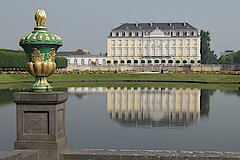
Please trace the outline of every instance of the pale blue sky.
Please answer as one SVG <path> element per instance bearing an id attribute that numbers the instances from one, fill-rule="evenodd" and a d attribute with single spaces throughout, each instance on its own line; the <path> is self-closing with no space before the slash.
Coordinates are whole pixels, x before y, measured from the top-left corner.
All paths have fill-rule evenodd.
<path id="1" fill-rule="evenodd" d="M 123 23 L 127 22 L 129 16 L 129 22 L 171 22 L 181 22 L 185 21 L 197 28 L 210 31 L 212 40 L 212 49 L 217 53 L 226 49 L 230 49 L 239 50 L 240 24 L 239 15 L 240 17 L 240 0 L 163 0 L 78 0 L 1 0 L 0 5 L 0 18 L 1 22 L 0 33 L 0 48 L 21 49 L 18 45 L 20 37 L 32 31 L 35 26 L 34 15 L 35 11 L 39 8 L 43 8 L 47 14 L 47 24 L 48 30 L 61 36 L 64 42 L 63 46 L 59 50 L 76 50 L 80 48 L 88 49 L 92 54 L 97 54 L 106 52 L 106 39 L 112 28 L 116 27 Z"/>

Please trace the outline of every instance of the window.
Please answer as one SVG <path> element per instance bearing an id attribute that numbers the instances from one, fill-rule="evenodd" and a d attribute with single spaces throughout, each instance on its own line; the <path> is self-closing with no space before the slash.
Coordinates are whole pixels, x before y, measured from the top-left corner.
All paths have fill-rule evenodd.
<path id="1" fill-rule="evenodd" d="M 125 46 L 128 46 L 128 40 L 125 40 Z"/>
<path id="2" fill-rule="evenodd" d="M 197 48 L 194 48 L 193 51 L 193 56 L 197 56 Z"/>
<path id="3" fill-rule="evenodd" d="M 174 30 L 172 33 L 172 36 L 176 36 L 176 32 Z"/>
<path id="4" fill-rule="evenodd" d="M 138 36 L 142 37 L 140 36 L 142 36 L 142 32 L 138 32 Z"/>
<path id="5" fill-rule="evenodd" d="M 112 36 L 115 37 L 116 35 L 116 33 L 114 32 L 112 32 Z"/>
<path id="6" fill-rule="evenodd" d="M 186 48 L 186 56 L 190 56 L 190 48 Z"/>
<path id="7" fill-rule="evenodd" d="M 183 44 L 183 42 L 181 38 L 179 41 L 179 46 L 182 46 Z"/>
<path id="8" fill-rule="evenodd" d="M 138 51 L 138 56 L 142 56 L 142 49 L 139 48 Z"/>
<path id="9" fill-rule="evenodd" d="M 148 48 L 145 48 L 145 55 L 146 55 L 150 54 L 148 52 Z"/>
<path id="10" fill-rule="evenodd" d="M 193 41 L 193 45 L 196 46 L 197 46 L 197 39 L 194 39 Z"/>
<path id="11" fill-rule="evenodd" d="M 155 48 L 152 48 L 152 55 L 155 56 Z"/>
<path id="12" fill-rule="evenodd" d="M 179 48 L 179 56 L 183 56 L 183 49 L 181 48 Z"/>
<path id="13" fill-rule="evenodd" d="M 186 33 L 186 36 L 190 36 L 190 32 L 188 30 Z"/>
<path id="14" fill-rule="evenodd" d="M 190 46 L 190 40 L 188 38 L 186 41 L 186 45 L 189 46 Z"/>
<path id="15" fill-rule="evenodd" d="M 122 49 L 120 47 L 118 50 L 118 56 L 122 56 Z"/>
<path id="16" fill-rule="evenodd" d="M 133 47 L 132 50 L 131 55 L 134 56 L 135 56 L 135 49 Z"/>
<path id="17" fill-rule="evenodd" d="M 195 30 L 193 33 L 193 36 L 197 36 L 197 32 Z"/>
<path id="18" fill-rule="evenodd" d="M 175 46 L 176 46 L 176 40 L 172 40 L 172 45 Z"/>
<path id="19" fill-rule="evenodd" d="M 140 40 L 138 40 L 138 46 L 142 46 L 142 41 Z"/>
<path id="20" fill-rule="evenodd" d="M 155 45 L 158 45 L 158 42 L 160 41 L 156 40 L 155 41 Z"/>
<path id="21" fill-rule="evenodd" d="M 122 40 L 119 40 L 118 42 L 118 46 L 122 46 Z"/>
<path id="22" fill-rule="evenodd" d="M 159 56 L 162 56 L 162 48 L 159 48 Z"/>
<path id="23" fill-rule="evenodd" d="M 112 46 L 115 46 L 115 40 L 112 40 L 111 44 L 112 42 Z"/>
<path id="24" fill-rule="evenodd" d="M 115 49 L 112 49 L 112 56 L 116 56 L 115 53 Z"/>
<path id="25" fill-rule="evenodd" d="M 122 36 L 122 32 L 119 32 L 119 36 Z"/>
<path id="26" fill-rule="evenodd" d="M 159 45 L 162 45 L 162 40 L 159 40 Z"/>
<path id="27" fill-rule="evenodd" d="M 125 51 L 125 56 L 128 56 L 128 48 L 126 48 Z"/>
<path id="28" fill-rule="evenodd" d="M 176 48 L 172 48 L 172 55 L 175 56 L 176 56 Z"/>
<path id="29" fill-rule="evenodd" d="M 170 49 L 166 48 L 166 56 L 169 56 L 169 50 Z"/>
<path id="30" fill-rule="evenodd" d="M 169 40 L 166 40 L 166 46 L 169 46 Z"/>
<path id="31" fill-rule="evenodd" d="M 183 36 L 183 32 L 181 30 L 179 33 L 179 36 Z"/>
<path id="32" fill-rule="evenodd" d="M 135 36 L 135 32 L 132 32 L 132 36 Z"/>
<path id="33" fill-rule="evenodd" d="M 129 32 L 125 32 L 125 36 L 128 37 L 129 36 Z"/>
<path id="34" fill-rule="evenodd" d="M 135 41 L 133 40 L 131 40 L 131 45 L 134 46 L 135 46 Z"/>

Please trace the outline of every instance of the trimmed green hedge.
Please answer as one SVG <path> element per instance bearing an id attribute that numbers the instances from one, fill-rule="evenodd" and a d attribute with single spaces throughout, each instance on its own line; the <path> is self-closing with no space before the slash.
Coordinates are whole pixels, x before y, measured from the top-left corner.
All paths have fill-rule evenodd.
<path id="1" fill-rule="evenodd" d="M 0 49 L 0 70 L 7 70 L 5 71 L 12 70 L 26 70 L 27 57 L 24 51 L 20 50 L 16 50 Z M 55 60 L 58 69 L 59 68 L 66 68 L 67 66 L 67 59 L 63 57 L 56 57 Z"/>

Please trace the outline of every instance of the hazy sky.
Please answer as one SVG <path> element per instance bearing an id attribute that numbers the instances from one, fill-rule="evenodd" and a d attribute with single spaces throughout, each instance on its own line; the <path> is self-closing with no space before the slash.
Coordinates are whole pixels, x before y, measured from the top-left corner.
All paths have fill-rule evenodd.
<path id="1" fill-rule="evenodd" d="M 106 39 L 112 28 L 118 27 L 121 23 L 132 22 L 173 22 L 181 22 L 186 21 L 196 28 L 210 31 L 212 40 L 211 43 L 212 49 L 217 53 L 224 50 L 229 49 L 239 50 L 240 39 L 240 0 L 0 0 L 0 48 L 21 49 L 18 44 L 19 39 L 24 35 L 32 31 L 35 26 L 34 16 L 35 12 L 38 8 L 43 8 L 47 14 L 47 24 L 48 30 L 61 36 L 63 40 L 64 44 L 60 49 L 61 51 L 70 50 L 76 50 L 80 48 L 88 49 L 93 54 L 106 53 Z"/>

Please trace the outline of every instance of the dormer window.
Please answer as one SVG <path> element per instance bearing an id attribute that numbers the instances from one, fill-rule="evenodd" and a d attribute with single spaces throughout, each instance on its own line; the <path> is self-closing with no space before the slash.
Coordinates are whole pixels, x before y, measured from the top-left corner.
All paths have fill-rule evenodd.
<path id="1" fill-rule="evenodd" d="M 122 36 L 122 32 L 119 32 L 119 36 L 121 37 Z"/>
<path id="2" fill-rule="evenodd" d="M 115 37 L 116 36 L 116 32 L 112 32 L 112 36 Z"/>
<path id="3" fill-rule="evenodd" d="M 183 36 L 183 32 L 181 30 L 179 33 L 179 36 Z"/>
<path id="4" fill-rule="evenodd" d="M 174 30 L 172 33 L 172 36 L 176 36 L 176 32 Z"/>
<path id="5" fill-rule="evenodd" d="M 125 36 L 128 37 L 129 35 L 129 33 L 127 32 L 125 32 Z"/>
<path id="6" fill-rule="evenodd" d="M 135 36 L 135 32 L 132 32 L 132 36 Z"/>
<path id="7" fill-rule="evenodd" d="M 186 36 L 190 36 L 190 32 L 188 30 L 186 33 Z"/>
<path id="8" fill-rule="evenodd" d="M 138 35 L 139 37 L 142 36 L 142 32 L 138 32 Z"/>
<path id="9" fill-rule="evenodd" d="M 195 30 L 193 33 L 193 36 L 197 36 L 197 32 Z"/>

